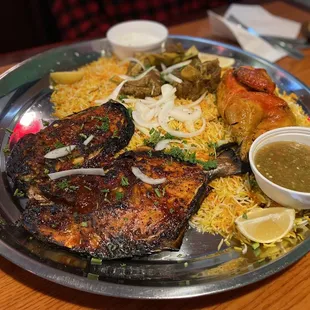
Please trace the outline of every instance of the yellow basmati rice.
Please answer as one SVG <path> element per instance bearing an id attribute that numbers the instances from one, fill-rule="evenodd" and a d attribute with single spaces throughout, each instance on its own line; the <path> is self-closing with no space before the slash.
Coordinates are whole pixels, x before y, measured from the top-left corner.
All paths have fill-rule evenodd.
<path id="1" fill-rule="evenodd" d="M 220 178 L 213 181 L 209 184 L 214 188 L 202 204 L 197 214 L 191 218 L 190 224 L 199 231 L 224 235 L 226 244 L 233 236 L 245 243 L 249 243 L 236 229 L 234 222 L 237 217 L 262 203 L 267 206 L 272 202 L 258 190 L 252 191 L 248 185 L 248 176 L 231 176 L 233 177 Z M 82 80 L 71 85 L 56 85 L 53 93 L 51 99 L 55 106 L 55 116 L 62 118 L 68 115 L 96 105 L 95 100 L 103 99 L 109 96 L 118 84 L 110 80 L 115 76 L 126 73 L 127 68 L 126 64 L 122 65 L 114 58 L 100 58 L 100 59 L 79 69 L 79 71 L 85 72 Z M 214 94 L 209 94 L 201 103 L 202 113 L 207 122 L 206 129 L 203 134 L 186 140 L 188 145 L 191 145 L 196 148 L 197 158 L 207 160 L 210 152 L 214 151 L 211 144 L 217 142 L 222 141 L 229 142 L 233 140 L 229 126 L 225 124 L 219 116 L 216 104 L 216 99 Z M 277 91 L 279 96 L 283 98 L 288 104 L 297 119 L 297 125 L 302 126 L 310 126 L 310 123 L 302 109 L 296 102 L 297 98 L 295 94 L 281 94 Z M 148 136 L 137 129 L 126 149 L 127 150 L 133 150 L 144 145 L 144 140 Z M 168 124 L 174 129 L 182 131 L 186 131 L 183 123 L 173 120 Z M 192 101 L 181 99 L 177 99 L 175 104 L 180 105 L 188 104 Z M 201 121 L 197 121 L 194 128 L 199 129 L 201 125 Z M 135 104 L 128 104 L 127 106 L 133 108 Z"/>

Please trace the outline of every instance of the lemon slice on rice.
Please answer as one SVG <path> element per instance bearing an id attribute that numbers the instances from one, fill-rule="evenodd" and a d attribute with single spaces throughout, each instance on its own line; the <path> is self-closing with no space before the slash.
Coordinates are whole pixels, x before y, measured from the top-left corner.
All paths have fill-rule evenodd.
<path id="1" fill-rule="evenodd" d="M 213 54 L 203 53 L 200 52 L 198 55 L 199 58 L 201 62 L 210 61 L 215 60 L 213 59 L 217 59 L 219 60 L 219 64 L 221 68 L 226 68 L 230 67 L 235 63 L 235 59 L 228 57 L 221 56 Z"/>
<path id="2" fill-rule="evenodd" d="M 235 222 L 239 231 L 246 237 L 251 240 L 255 242 L 264 243 L 271 243 L 276 241 L 282 238 L 293 228 L 295 217 L 295 210 L 281 207 L 263 208 L 256 208 L 250 211 L 246 214 L 238 217 Z"/>
<path id="3" fill-rule="evenodd" d="M 72 84 L 79 81 L 83 78 L 84 73 L 80 71 L 68 71 L 66 72 L 56 72 L 50 73 L 50 76 L 53 81 L 58 84 Z"/>

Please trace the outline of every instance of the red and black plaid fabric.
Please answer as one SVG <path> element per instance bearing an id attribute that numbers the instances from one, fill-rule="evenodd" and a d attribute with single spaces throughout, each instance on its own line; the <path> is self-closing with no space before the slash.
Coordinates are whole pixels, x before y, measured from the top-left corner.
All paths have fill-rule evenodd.
<path id="1" fill-rule="evenodd" d="M 106 31 L 113 25 L 120 22 L 133 19 L 145 19 L 158 21 L 168 26 L 174 24 L 181 23 L 190 19 L 190 16 L 205 16 L 208 9 L 227 4 L 228 0 L 172 0 L 134 0 L 130 1 L 112 0 L 51 0 L 51 11 L 54 16 L 61 35 L 62 39 L 69 40 L 85 37 L 93 37 L 105 35 Z"/>

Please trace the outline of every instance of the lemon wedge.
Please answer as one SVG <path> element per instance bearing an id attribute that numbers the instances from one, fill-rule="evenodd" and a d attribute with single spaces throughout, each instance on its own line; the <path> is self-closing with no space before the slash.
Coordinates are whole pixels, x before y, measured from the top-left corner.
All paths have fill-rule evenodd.
<path id="1" fill-rule="evenodd" d="M 246 214 L 238 217 L 235 222 L 239 231 L 246 237 L 251 240 L 255 242 L 264 243 L 271 243 L 276 241 L 282 238 L 293 228 L 295 217 L 295 210 L 281 207 L 263 208 L 256 208 L 250 211 Z"/>
<path id="2" fill-rule="evenodd" d="M 199 52 L 198 56 L 201 62 L 210 61 L 215 60 L 213 59 L 217 59 L 219 60 L 219 64 L 221 68 L 226 68 L 230 67 L 235 63 L 235 59 L 227 57 L 215 55 L 216 54 L 200 53 Z"/>
<path id="3" fill-rule="evenodd" d="M 72 84 L 79 81 L 83 78 L 83 72 L 79 71 L 68 71 L 66 72 L 54 72 L 50 74 L 51 79 L 56 83 L 59 84 Z"/>

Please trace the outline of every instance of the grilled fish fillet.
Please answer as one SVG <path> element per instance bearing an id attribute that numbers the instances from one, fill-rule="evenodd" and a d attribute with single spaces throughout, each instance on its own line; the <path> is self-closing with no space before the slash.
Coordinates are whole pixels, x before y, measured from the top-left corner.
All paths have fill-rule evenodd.
<path id="1" fill-rule="evenodd" d="M 149 151 L 127 152 L 117 158 L 104 176 L 73 176 L 39 184 L 39 189 L 46 201 L 30 200 L 22 216 L 22 225 L 29 231 L 41 239 L 81 252 L 108 259 L 146 255 L 167 249 L 176 250 L 180 247 L 184 233 L 188 226 L 188 220 L 197 210 L 211 188 L 206 184 L 212 179 L 221 176 L 243 173 L 247 167 L 243 167 L 233 150 L 222 147 L 217 151 L 218 168 L 207 172 L 198 165 L 180 162 L 172 157 L 161 152 Z M 132 172 L 132 167 L 138 167 L 142 173 L 154 179 L 166 178 L 165 182 L 159 185 L 151 185 L 141 181 Z"/>
<path id="2" fill-rule="evenodd" d="M 22 224 L 28 230 L 43 239 L 74 250 L 80 252 L 86 252 L 107 259 L 129 257 L 148 254 L 166 249 L 178 249 L 181 243 L 183 234 L 188 224 L 188 219 L 197 209 L 206 195 L 206 175 L 200 167 L 177 161 L 171 157 L 160 152 L 127 152 L 118 158 L 105 176 L 73 176 L 49 182 L 39 185 L 41 192 L 54 202 L 44 204 L 34 200 L 30 200 L 26 209 L 22 216 Z M 159 185 L 150 185 L 141 181 L 132 172 L 132 167 L 137 167 L 146 175 L 154 179 L 166 178 L 165 182 Z"/>
<path id="3" fill-rule="evenodd" d="M 22 190 L 28 191 L 30 185 L 34 185 L 47 178 L 48 173 L 80 167 L 96 167 L 100 163 L 101 166 L 109 165 L 112 156 L 126 146 L 129 142 L 134 132 L 134 126 L 132 121 L 128 114 L 127 109 L 120 104 L 111 100 L 102 106 L 90 108 L 81 112 L 74 114 L 63 119 L 54 121 L 51 125 L 42 130 L 36 134 L 29 134 L 20 139 L 14 147 L 7 162 L 7 173 L 12 179 L 16 187 Z M 43 157 L 52 150 L 71 145 L 76 145 L 76 147 L 69 155 L 56 159 L 47 159 Z M 93 134 L 93 138 L 88 145 L 84 145 L 84 141 Z"/>

